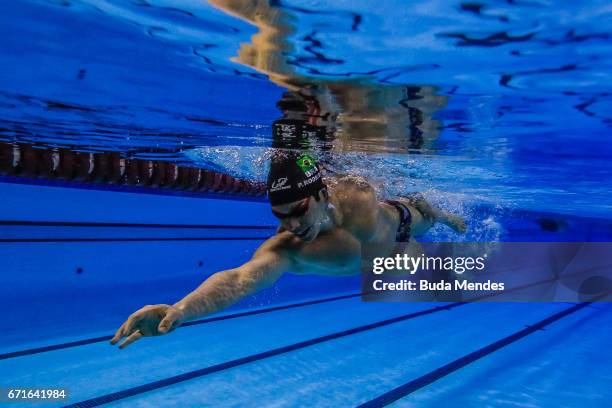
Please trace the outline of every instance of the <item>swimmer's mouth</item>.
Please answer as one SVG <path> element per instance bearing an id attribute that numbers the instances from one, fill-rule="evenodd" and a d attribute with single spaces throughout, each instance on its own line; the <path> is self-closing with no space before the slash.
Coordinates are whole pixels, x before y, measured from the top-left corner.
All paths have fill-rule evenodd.
<path id="1" fill-rule="evenodd" d="M 312 228 L 312 227 L 313 226 L 307 228 L 307 229 L 300 233 L 296 233 L 296 234 L 299 238 L 303 238 L 309 233 Z"/>

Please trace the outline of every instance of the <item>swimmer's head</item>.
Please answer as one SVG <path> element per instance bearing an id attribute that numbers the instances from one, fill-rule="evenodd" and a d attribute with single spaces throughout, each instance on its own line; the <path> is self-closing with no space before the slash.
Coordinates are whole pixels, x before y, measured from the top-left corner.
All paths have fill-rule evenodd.
<path id="1" fill-rule="evenodd" d="M 320 168 L 313 157 L 306 153 L 301 153 L 280 151 L 276 153 L 272 159 L 268 175 L 267 186 L 268 197 L 272 206 L 280 205 L 298 201 L 310 196 L 317 197 L 320 190 L 325 188 L 322 179 Z"/>
<path id="2" fill-rule="evenodd" d="M 272 160 L 267 183 L 268 197 L 272 206 L 272 211 L 277 218 L 279 218 L 284 229 L 294 234 L 303 240 L 310 241 L 316 238 L 327 215 L 326 211 L 328 199 L 327 191 L 322 179 L 321 171 L 314 158 L 306 153 L 279 152 Z"/>

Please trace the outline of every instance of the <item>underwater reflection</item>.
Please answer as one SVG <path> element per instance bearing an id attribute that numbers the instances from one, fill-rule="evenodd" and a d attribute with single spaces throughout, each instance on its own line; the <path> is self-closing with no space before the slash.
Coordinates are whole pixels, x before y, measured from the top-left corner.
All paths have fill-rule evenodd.
<path id="1" fill-rule="evenodd" d="M 317 148 L 322 150 L 384 152 L 419 152 L 431 149 L 433 141 L 438 137 L 441 123 L 432 116 L 447 104 L 447 96 L 436 95 L 436 90 L 433 86 L 387 84 L 375 81 L 368 75 L 347 72 L 341 79 L 328 76 L 305 75 L 299 72 L 299 62 L 301 58 L 297 55 L 296 38 L 297 9 L 266 0 L 251 1 L 243 0 L 208 0 L 213 5 L 227 13 L 240 18 L 256 26 L 259 30 L 251 38 L 251 43 L 241 43 L 237 56 L 231 60 L 266 74 L 271 81 L 287 90 L 276 104 L 283 116 L 273 123 L 273 148 Z M 311 37 L 300 39 L 316 43 L 316 47 L 304 47 L 321 63 L 342 63 L 342 61 L 330 59 L 323 54 L 323 44 Z"/>

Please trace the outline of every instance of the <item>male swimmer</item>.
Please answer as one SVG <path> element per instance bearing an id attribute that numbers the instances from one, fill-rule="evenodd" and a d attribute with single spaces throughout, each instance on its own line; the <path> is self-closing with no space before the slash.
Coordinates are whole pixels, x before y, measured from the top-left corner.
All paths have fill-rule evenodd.
<path id="1" fill-rule="evenodd" d="M 358 273 L 363 267 L 371 270 L 373 258 L 390 256 L 407 251 L 410 244 L 415 242 L 412 237 L 422 235 L 438 221 L 458 232 L 464 233 L 467 228 L 463 219 L 435 208 L 427 203 L 421 196 L 415 195 L 378 203 L 374 190 L 363 178 L 350 176 L 323 178 L 320 167 L 309 154 L 280 152 L 272 161 L 267 181 L 268 195 L 273 214 L 281 221 L 275 236 L 266 240 L 255 252 L 250 260 L 239 267 L 215 273 L 207 279 L 196 289 L 174 305 L 161 304 L 145 306 L 132 314 L 117 331 L 111 341 L 113 345 L 126 338 L 118 348 L 124 348 L 143 337 L 169 333 L 186 321 L 202 317 L 220 311 L 246 296 L 271 285 L 287 270 L 298 274 L 345 275 Z"/>

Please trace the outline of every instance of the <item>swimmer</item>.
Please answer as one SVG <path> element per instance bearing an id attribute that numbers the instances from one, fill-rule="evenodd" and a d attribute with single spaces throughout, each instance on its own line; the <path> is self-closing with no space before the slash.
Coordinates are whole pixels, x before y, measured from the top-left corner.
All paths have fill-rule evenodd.
<path id="1" fill-rule="evenodd" d="M 341 275 L 357 274 L 363 267 L 371 270 L 373 259 L 405 252 L 416 236 L 422 235 L 439 221 L 457 232 L 464 233 L 467 226 L 462 218 L 445 212 L 432 206 L 419 195 L 411 195 L 384 202 L 379 202 L 371 185 L 363 178 L 351 176 L 323 178 L 321 169 L 312 156 L 303 153 L 281 152 L 272 160 L 267 185 L 272 212 L 281 222 L 276 234 L 264 242 L 254 253 L 251 259 L 239 267 L 218 272 L 209 277 L 195 290 L 173 305 L 162 304 L 145 306 L 131 315 L 117 331 L 111 341 L 113 345 L 126 338 L 118 348 L 124 348 L 143 337 L 170 333 L 184 322 L 212 314 L 226 308 L 242 298 L 271 285 L 287 271 L 298 274 Z"/>

